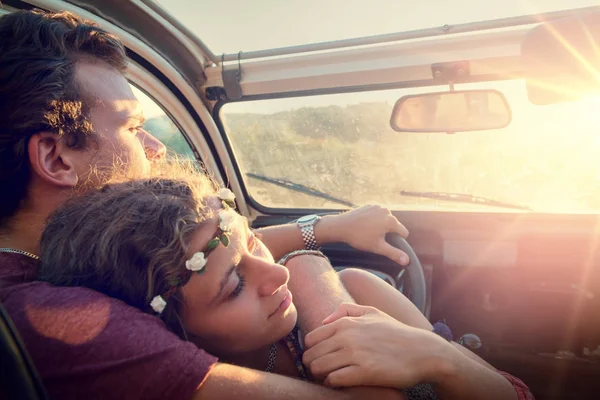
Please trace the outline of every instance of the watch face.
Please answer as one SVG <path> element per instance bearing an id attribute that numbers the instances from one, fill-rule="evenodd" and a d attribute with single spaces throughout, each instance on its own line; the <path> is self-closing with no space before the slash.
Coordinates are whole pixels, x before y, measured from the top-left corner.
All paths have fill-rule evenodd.
<path id="1" fill-rule="evenodd" d="M 318 216 L 313 214 L 314 215 L 307 215 L 302 217 L 297 220 L 297 223 L 302 224 L 310 223 L 311 222 L 319 218 Z"/>

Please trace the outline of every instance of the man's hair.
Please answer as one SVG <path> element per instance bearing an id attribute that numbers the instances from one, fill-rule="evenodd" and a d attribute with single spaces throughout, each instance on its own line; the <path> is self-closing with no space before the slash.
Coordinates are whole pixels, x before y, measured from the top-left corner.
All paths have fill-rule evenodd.
<path id="1" fill-rule="evenodd" d="M 126 53 L 121 42 L 114 36 L 69 12 L 51 13 L 36 11 L 20 11 L 0 17 L 0 194 L 0 227 L 19 209 L 26 196 L 31 174 L 27 148 L 30 137 L 37 132 L 51 132 L 65 138 L 67 144 L 73 148 L 86 149 L 93 130 L 89 115 L 94 102 L 82 92 L 75 79 L 75 66 L 78 61 L 103 62 L 123 73 L 127 65 Z"/>
<path id="2" fill-rule="evenodd" d="M 169 298 L 161 317 L 170 329 L 184 339 L 185 333 L 179 320 L 177 309 L 182 300 L 178 289 L 186 283 L 191 274 L 185 264 L 191 234 L 205 225 L 208 218 L 214 217 L 214 211 L 208 204 L 208 199 L 216 195 L 216 185 L 203 171 L 199 171 L 191 163 L 173 162 L 161 172 L 160 176 L 142 180 L 124 180 L 118 183 L 109 183 L 99 190 L 91 190 L 79 196 L 74 196 L 58 208 L 50 217 L 40 242 L 41 263 L 38 272 L 38 279 L 59 286 L 86 287 L 120 300 L 147 313 L 154 314 L 150 304 L 154 297 L 175 290 Z"/>

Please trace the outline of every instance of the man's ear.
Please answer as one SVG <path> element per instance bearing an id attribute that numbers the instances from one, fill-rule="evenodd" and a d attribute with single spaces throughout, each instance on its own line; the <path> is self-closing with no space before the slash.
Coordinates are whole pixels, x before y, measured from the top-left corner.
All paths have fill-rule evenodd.
<path id="1" fill-rule="evenodd" d="M 43 180 L 53 185 L 63 187 L 75 187 L 78 181 L 78 177 L 74 162 L 72 158 L 74 151 L 67 146 L 66 141 L 61 139 L 57 134 L 46 132 L 41 132 L 33 135 L 30 139 L 28 145 L 29 160 L 33 171 Z"/>

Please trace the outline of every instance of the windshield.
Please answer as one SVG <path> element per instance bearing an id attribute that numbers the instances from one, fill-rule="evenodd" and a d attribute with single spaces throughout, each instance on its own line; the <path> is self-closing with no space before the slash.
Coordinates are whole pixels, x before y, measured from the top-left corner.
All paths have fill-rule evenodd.
<path id="1" fill-rule="evenodd" d="M 398 133 L 390 128 L 389 122 L 394 102 L 402 95 L 448 90 L 444 87 L 387 90 L 227 103 L 220 110 L 220 117 L 230 140 L 250 195 L 262 206 L 277 208 L 341 208 L 340 203 L 330 199 L 342 200 L 357 205 L 379 203 L 393 209 L 502 212 L 600 213 L 600 97 L 546 106 L 535 106 L 528 101 L 523 80 L 457 85 L 457 89 L 495 89 L 504 93 L 512 109 L 513 121 L 506 129 L 457 133 Z M 313 194 L 303 191 L 297 188 L 309 188 Z M 331 197 L 313 195 L 318 191 Z"/>
<path id="2" fill-rule="evenodd" d="M 265 49 L 391 33 L 478 21 L 488 20 L 598 5 L 598 0 L 463 0 L 445 1 L 374 0 L 367 2 L 363 0 L 314 0 L 292 1 L 270 0 L 221 0 L 215 1 L 159 0 L 157 2 L 198 37 L 216 54 Z"/>

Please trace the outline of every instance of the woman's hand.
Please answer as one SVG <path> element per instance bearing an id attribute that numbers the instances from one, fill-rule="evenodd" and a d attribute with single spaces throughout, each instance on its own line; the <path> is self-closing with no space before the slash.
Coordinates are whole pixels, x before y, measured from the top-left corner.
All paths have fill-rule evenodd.
<path id="1" fill-rule="evenodd" d="M 408 231 L 391 213 L 388 209 L 375 205 L 369 205 L 337 215 L 324 217 L 315 227 L 315 234 L 318 242 L 322 243 L 331 242 L 343 242 L 358 250 L 371 252 L 385 256 L 402 265 L 409 264 L 409 258 L 405 253 L 386 242 L 385 237 L 386 233 L 396 233 L 405 238 L 408 236 Z"/>
<path id="2" fill-rule="evenodd" d="M 450 344 L 432 332 L 407 326 L 374 308 L 344 303 L 337 311 L 323 321 L 324 325 L 309 333 L 305 339 L 306 350 L 303 357 L 303 362 L 317 379 L 323 379 L 326 385 L 334 387 L 365 386 L 383 386 L 403 389 L 424 382 L 434 383 L 451 371 L 452 365 L 450 361 L 456 351 Z"/>

